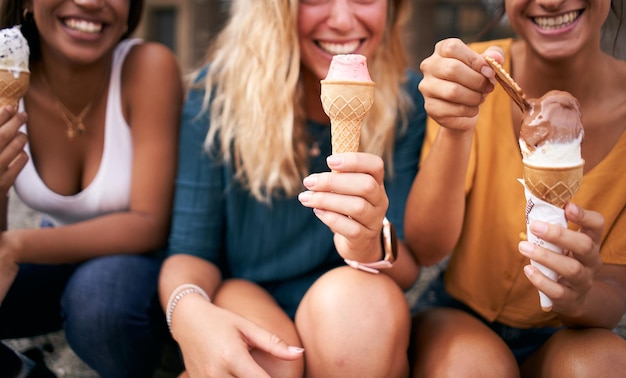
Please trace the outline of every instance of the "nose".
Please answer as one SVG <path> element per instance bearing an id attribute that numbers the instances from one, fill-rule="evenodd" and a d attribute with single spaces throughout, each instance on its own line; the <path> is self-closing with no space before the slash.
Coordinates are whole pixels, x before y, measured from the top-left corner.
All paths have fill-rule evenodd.
<path id="1" fill-rule="evenodd" d="M 332 3 L 330 7 L 327 22 L 328 26 L 335 29 L 340 30 L 344 30 L 346 31 L 352 29 L 354 25 L 355 19 L 353 10 L 349 0 L 331 0 Z"/>

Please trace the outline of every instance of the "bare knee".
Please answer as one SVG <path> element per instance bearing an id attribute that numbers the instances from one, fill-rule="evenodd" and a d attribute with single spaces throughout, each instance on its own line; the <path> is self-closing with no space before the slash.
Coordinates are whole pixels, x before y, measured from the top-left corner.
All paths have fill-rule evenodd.
<path id="1" fill-rule="evenodd" d="M 582 329 L 578 330 L 566 329 L 555 334 L 536 352 L 523 364 L 523 375 L 530 377 L 589 377 L 593 376 L 604 377 L 623 377 L 626 370 L 626 341 L 619 336 L 606 329 Z"/>
<path id="2" fill-rule="evenodd" d="M 378 376 L 385 377 L 406 376 L 408 372 L 408 360 L 406 354 L 408 347 L 410 328 L 410 318 L 408 306 L 402 290 L 386 275 L 373 275 L 348 268 L 339 268 L 324 275 L 314 284 L 304 298 L 296 315 L 296 324 L 305 348 L 307 376 L 346 376 L 340 372 L 350 372 L 350 376 Z"/>
<path id="3" fill-rule="evenodd" d="M 452 309 L 431 309 L 416 316 L 413 322 L 413 329 L 415 345 L 414 377 L 446 377 L 451 376 L 474 377 L 519 377 L 519 371 L 515 358 L 508 347 L 501 338 L 479 320 L 464 312 Z"/>

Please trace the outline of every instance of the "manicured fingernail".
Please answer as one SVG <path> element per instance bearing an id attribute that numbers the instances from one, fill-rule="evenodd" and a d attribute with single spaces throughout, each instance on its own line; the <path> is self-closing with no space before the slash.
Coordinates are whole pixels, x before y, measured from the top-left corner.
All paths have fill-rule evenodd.
<path id="1" fill-rule="evenodd" d="M 531 230 L 536 234 L 544 234 L 546 233 L 548 229 L 548 225 L 544 222 L 538 221 L 533 221 L 531 224 Z"/>
<path id="2" fill-rule="evenodd" d="M 527 256 L 531 253 L 532 253 L 534 249 L 534 245 L 531 243 L 527 241 L 524 241 L 520 242 L 518 247 L 520 252 L 524 255 Z"/>
<path id="3" fill-rule="evenodd" d="M 305 203 L 309 201 L 311 197 L 311 193 L 310 191 L 307 191 L 299 193 L 298 198 L 300 202 Z"/>
<path id="4" fill-rule="evenodd" d="M 571 214 L 576 217 L 578 217 L 580 212 L 580 210 L 578 206 L 570 202 L 569 204 L 568 202 L 568 209 Z"/>
<path id="5" fill-rule="evenodd" d="M 299 347 L 295 346 L 288 346 L 288 349 L 293 352 L 296 353 L 302 353 L 304 352 L 304 348 Z"/>
<path id="6" fill-rule="evenodd" d="M 327 163 L 329 167 L 334 167 L 338 166 L 342 163 L 342 159 L 338 156 L 334 155 L 330 155 L 327 159 Z"/>
<path id="7" fill-rule="evenodd" d="M 314 186 L 316 182 L 317 178 L 316 175 L 310 175 L 305 178 L 304 177 L 303 183 L 305 187 L 310 188 Z"/>
<path id="8" fill-rule="evenodd" d="M 526 276 L 529 277 L 533 275 L 535 271 L 533 267 L 531 265 L 527 265 L 523 268 Z"/>
<path id="9" fill-rule="evenodd" d="M 493 70 L 490 66 L 482 66 L 481 69 L 481 74 L 486 77 L 488 78 L 492 78 L 495 76 L 495 72 Z"/>

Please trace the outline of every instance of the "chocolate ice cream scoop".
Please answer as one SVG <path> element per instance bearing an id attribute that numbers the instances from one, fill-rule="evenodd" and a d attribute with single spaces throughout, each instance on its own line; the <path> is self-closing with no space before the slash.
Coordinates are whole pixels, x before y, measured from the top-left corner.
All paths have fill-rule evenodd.
<path id="1" fill-rule="evenodd" d="M 564 91 L 552 90 L 543 95 L 541 98 L 528 100 L 531 106 L 531 111 L 524 113 L 520 133 L 520 138 L 523 139 L 530 150 L 547 143 L 559 144 L 568 143 L 578 140 L 583 132 L 582 117 L 578 100 L 569 93 Z"/>

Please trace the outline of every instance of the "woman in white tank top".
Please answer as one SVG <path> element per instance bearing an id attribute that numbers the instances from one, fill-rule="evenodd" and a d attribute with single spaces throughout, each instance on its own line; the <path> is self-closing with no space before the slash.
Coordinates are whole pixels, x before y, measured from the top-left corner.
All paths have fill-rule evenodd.
<path id="1" fill-rule="evenodd" d="M 43 214 L 43 228 L 4 230 L 0 236 L 0 339 L 34 336 L 63 328 L 69 343 L 76 353 L 102 377 L 149 377 L 159 362 L 161 344 L 166 333 L 157 296 L 157 279 L 161 260 L 158 251 L 165 246 L 168 234 L 175 168 L 179 116 L 183 95 L 179 69 L 174 55 L 163 46 L 127 38 L 137 26 L 143 5 L 143 0 L 63 1 L 4 1 L 0 10 L 0 22 L 4 28 L 19 24 L 30 45 L 30 86 L 18 108 L 0 107 L 0 194 L 7 195 L 12 185 L 25 204 Z M 4 344 L 0 344 L 0 367 L 16 376 L 26 369 Z M 0 210 L 7 215 L 6 201 L 2 200 Z"/>

